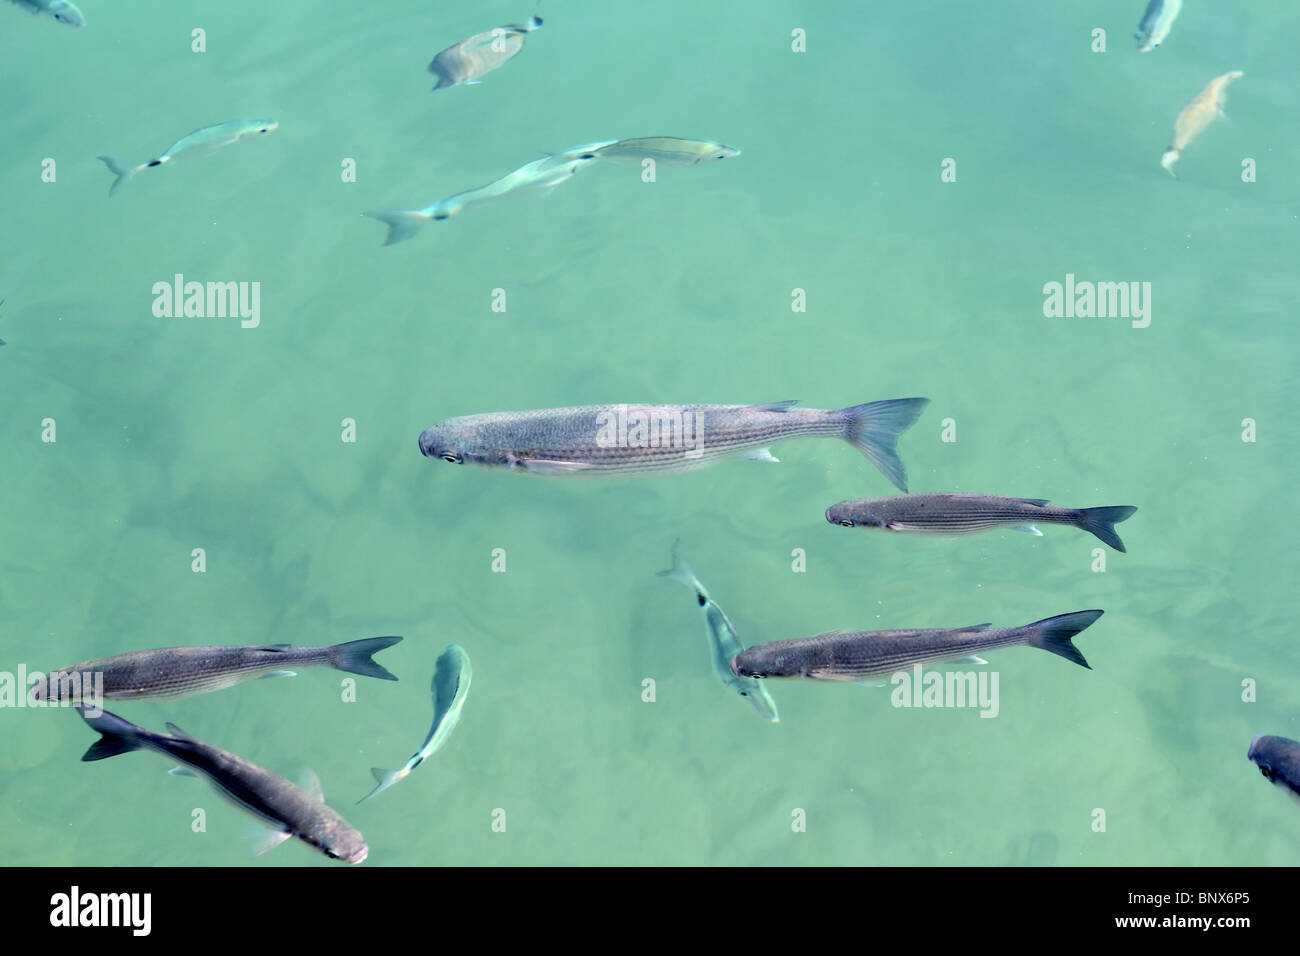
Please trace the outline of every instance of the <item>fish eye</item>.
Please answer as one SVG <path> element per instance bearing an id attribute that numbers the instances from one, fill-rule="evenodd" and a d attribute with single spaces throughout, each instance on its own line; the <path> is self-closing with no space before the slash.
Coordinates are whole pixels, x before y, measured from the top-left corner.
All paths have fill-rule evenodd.
<path id="1" fill-rule="evenodd" d="M 854 527 L 854 523 L 852 519 L 844 519 L 839 522 L 841 526 L 848 527 Z"/>
<path id="2" fill-rule="evenodd" d="M 457 464 L 461 463 L 461 458 L 453 453 L 444 453 L 441 457 L 445 462 Z"/>

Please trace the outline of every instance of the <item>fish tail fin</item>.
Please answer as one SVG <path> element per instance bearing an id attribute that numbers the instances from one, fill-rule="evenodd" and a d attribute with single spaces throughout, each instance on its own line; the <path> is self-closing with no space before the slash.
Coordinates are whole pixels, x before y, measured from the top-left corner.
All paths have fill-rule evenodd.
<path id="1" fill-rule="evenodd" d="M 1089 532 L 1114 549 L 1122 553 L 1126 552 L 1126 548 L 1115 530 L 1114 525 L 1127 519 L 1138 509 L 1134 506 L 1108 506 L 1082 509 L 1079 527 Z"/>
<path id="2" fill-rule="evenodd" d="M 114 195 L 120 187 L 131 179 L 137 171 L 136 167 L 124 170 L 119 166 L 116 156 L 100 155 L 98 159 L 103 162 L 116 177 L 108 192 L 110 196 Z"/>
<path id="3" fill-rule="evenodd" d="M 677 581 L 695 590 L 703 605 L 709 600 L 707 593 L 690 566 L 681 554 L 680 539 L 674 542 L 672 554 L 673 563 L 670 569 L 657 572 L 658 576 Z"/>
<path id="4" fill-rule="evenodd" d="M 97 717 L 88 716 L 85 710 L 77 708 L 86 723 L 101 734 L 101 738 L 93 744 L 83 755 L 81 759 L 86 762 L 100 760 L 139 749 L 141 745 L 138 734 L 138 728 L 126 720 L 106 711 L 101 712 Z"/>
<path id="5" fill-rule="evenodd" d="M 1161 165 L 1169 172 L 1171 176 L 1177 180 L 1178 178 L 1173 168 L 1174 163 L 1180 158 L 1181 151 L 1170 145 L 1162 156 L 1161 161 Z"/>
<path id="6" fill-rule="evenodd" d="M 375 796 L 393 785 L 399 778 L 399 771 L 371 767 L 371 771 L 378 784 L 373 790 L 356 802 L 359 804 Z"/>
<path id="7" fill-rule="evenodd" d="M 339 670 L 387 680 L 397 681 L 397 677 L 372 659 L 372 655 L 402 641 L 402 636 L 385 636 L 342 643 L 329 648 L 329 663 Z"/>
<path id="8" fill-rule="evenodd" d="M 1070 639 L 1091 625 L 1105 612 L 1101 610 L 1087 610 L 1059 615 L 1027 625 L 1029 636 L 1025 644 L 1048 651 L 1089 669 L 1092 669 L 1082 654 Z"/>
<path id="9" fill-rule="evenodd" d="M 364 215 L 377 219 L 385 223 L 389 228 L 384 245 L 388 246 L 412 238 L 419 229 L 433 218 L 423 210 L 385 210 L 365 212 Z"/>
<path id="10" fill-rule="evenodd" d="M 847 419 L 845 439 L 868 457 L 895 486 L 906 493 L 906 471 L 897 451 L 898 436 L 915 422 L 930 400 L 926 398 L 910 398 L 878 401 L 849 407 L 840 411 Z"/>

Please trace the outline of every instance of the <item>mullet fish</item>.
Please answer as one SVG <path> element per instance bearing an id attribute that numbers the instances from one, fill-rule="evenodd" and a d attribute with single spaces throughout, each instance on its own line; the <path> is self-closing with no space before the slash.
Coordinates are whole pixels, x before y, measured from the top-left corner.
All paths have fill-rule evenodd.
<path id="1" fill-rule="evenodd" d="M 1046 499 L 1026 499 L 967 494 L 915 494 L 884 498 L 843 501 L 827 509 L 825 515 L 828 522 L 846 527 L 875 528 L 896 532 L 930 535 L 965 535 L 1002 527 L 1009 527 L 1041 536 L 1034 524 L 1039 523 L 1068 525 L 1090 532 L 1117 551 L 1124 552 L 1125 548 L 1113 525 L 1130 517 L 1137 509 L 1132 506 L 1115 506 L 1075 509 L 1050 506 Z"/>
<path id="2" fill-rule="evenodd" d="M 689 166 L 735 158 L 741 154 L 741 150 L 718 143 L 670 137 L 644 137 L 590 144 L 591 148 L 599 159 L 634 165 L 638 165 L 647 158 L 652 159 L 658 164 Z"/>
<path id="3" fill-rule="evenodd" d="M 1102 610 L 1086 610 L 1056 616 L 1019 627 L 995 628 L 989 623 L 960 628 L 851 632 L 841 631 L 756 645 L 732 658 L 730 665 L 734 675 L 756 678 L 804 678 L 816 680 L 870 682 L 919 665 L 958 660 L 998 648 L 1021 645 L 1043 649 L 1090 669 L 1090 665 L 1070 640 L 1104 614 Z"/>
<path id="4" fill-rule="evenodd" d="M 204 155 L 222 147 L 236 142 L 246 136 L 271 133 L 279 127 L 275 120 L 251 119 L 241 119 L 227 122 L 193 131 L 171 145 L 162 155 L 129 169 L 120 168 L 116 156 L 102 155 L 98 157 L 116 177 L 110 188 L 110 196 L 142 170 L 159 166 L 187 156 Z"/>
<path id="5" fill-rule="evenodd" d="M 1231 71 L 1213 79 L 1183 108 L 1176 120 L 1173 138 L 1161 160 L 1161 165 L 1176 179 L 1173 167 L 1184 149 L 1219 117 L 1224 115 L 1223 107 L 1226 101 L 1226 88 L 1230 82 L 1245 75 L 1242 71 Z"/>
<path id="6" fill-rule="evenodd" d="M 87 22 L 81 11 L 69 0 L 12 0 L 19 6 L 35 15 L 48 17 L 63 24 L 78 28 L 85 27 Z"/>
<path id="7" fill-rule="evenodd" d="M 1150 0 L 1146 8 L 1135 35 L 1138 51 L 1144 53 L 1156 49 L 1168 36 L 1175 20 L 1181 11 L 1183 0 Z"/>
<path id="8" fill-rule="evenodd" d="M 539 17 L 533 15 L 525 25 L 509 25 L 474 35 L 438 53 L 428 67 L 428 71 L 439 78 L 433 90 L 437 90 L 463 84 L 470 85 L 478 84 L 481 76 L 498 68 L 521 51 L 527 34 L 541 27 L 543 22 Z"/>
<path id="9" fill-rule="evenodd" d="M 438 751 L 446 742 L 460 720 L 461 712 L 469 691 L 473 670 L 468 655 L 460 645 L 452 644 L 438 658 L 432 683 L 434 716 L 432 725 L 424 743 L 399 771 L 371 768 L 378 785 L 357 803 L 364 802 L 407 776 L 426 759 Z"/>
<path id="10" fill-rule="evenodd" d="M 94 718 L 82 711 L 83 720 L 103 736 L 84 753 L 82 761 L 94 761 L 143 748 L 171 758 L 206 778 L 218 792 L 277 831 L 262 849 L 268 849 L 294 836 L 331 857 L 355 864 L 364 861 L 369 850 L 361 834 L 324 802 L 322 793 L 312 794 L 279 776 L 235 754 L 194 739 L 172 723 L 165 724 L 169 734 L 161 734 L 139 727 L 107 711 Z"/>
<path id="11" fill-rule="evenodd" d="M 1248 759 L 1255 763 L 1264 777 L 1288 792 L 1295 799 L 1300 800 L 1300 742 L 1285 737 L 1270 735 L 1260 735 L 1253 738 L 1248 753 Z"/>
<path id="12" fill-rule="evenodd" d="M 422 454 L 449 462 L 554 477 L 614 477 L 685 472 L 708 466 L 722 459 L 741 456 L 758 461 L 776 461 L 767 446 L 791 438 L 826 437 L 846 440 L 870 459 L 894 485 L 905 491 L 905 469 L 896 449 L 897 437 L 915 421 L 929 401 L 926 397 L 877 401 L 835 410 L 796 408 L 797 402 L 787 401 L 756 405 L 604 405 L 481 414 L 445 420 L 426 429 L 418 440 Z"/>
<path id="13" fill-rule="evenodd" d="M 761 717 L 771 722 L 779 722 L 777 708 L 765 685 L 759 681 L 732 673 L 729 661 L 744 650 L 735 629 L 723 611 L 709 596 L 689 565 L 680 554 L 679 544 L 675 543 L 673 550 L 673 566 L 670 570 L 660 571 L 658 575 L 680 582 L 693 590 L 698 605 L 703 613 L 709 637 L 712 664 L 716 675 L 723 685 L 749 700 Z"/>
<path id="14" fill-rule="evenodd" d="M 87 661 L 51 672 L 32 686 L 31 697 L 36 700 L 76 701 L 81 699 L 88 683 L 68 677 L 90 673 L 103 675 L 103 696 L 110 700 L 152 700 L 177 699 L 223 689 L 246 680 L 269 677 L 294 676 L 291 667 L 328 666 L 347 672 L 393 681 L 398 678 L 372 659 L 372 655 L 403 640 L 400 636 L 384 636 L 319 647 L 282 644 L 261 646 L 201 646 L 173 647 L 131 652 L 108 658 Z"/>

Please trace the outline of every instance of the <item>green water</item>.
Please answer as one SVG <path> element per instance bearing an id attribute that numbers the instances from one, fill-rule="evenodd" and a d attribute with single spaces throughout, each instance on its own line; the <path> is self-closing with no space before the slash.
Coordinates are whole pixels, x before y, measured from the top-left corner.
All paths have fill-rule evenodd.
<path id="1" fill-rule="evenodd" d="M 367 864 L 1293 864 L 1300 855 L 1300 813 L 1244 757 L 1253 734 L 1300 735 L 1292 607 L 1296 440 L 1289 402 L 1296 329 L 1300 138 L 1293 1 L 1189 2 L 1162 49 L 1138 56 L 1131 38 L 1145 0 L 601 4 L 541 0 L 545 27 L 483 84 L 431 93 L 426 61 L 459 38 L 529 16 L 528 3 L 83 3 L 89 27 L 74 31 L 0 3 L 1 338 L 0 669 L 44 669 L 135 649 L 200 643 L 329 643 L 387 633 L 406 640 L 380 656 L 401 683 L 357 679 L 357 702 L 342 703 L 339 673 L 321 669 L 172 703 L 115 703 L 110 709 L 157 731 L 166 721 L 294 779 L 306 764 L 372 848 Z M 599 483 L 549 481 L 461 468 L 419 456 L 416 435 L 435 420 L 478 412 L 612 402 L 801 402 L 821 409 L 914 394 L 934 401 L 900 443 L 912 489 L 1044 497 L 1068 506 L 1138 505 L 1099 574 L 1090 536 L 1068 528 L 945 539 L 872 536 L 825 523 L 828 504 L 892 491 L 870 462 L 840 441 L 778 445 L 779 466 L 736 461 L 684 475 Z M 21 709 L 0 714 L 0 861 L 13 864 L 338 865 L 297 842 L 252 858 L 249 818 L 150 753 L 79 763 L 94 736 L 70 711 Z M 1000 711 L 893 708 L 888 687 L 777 683 L 781 723 L 768 725 L 712 675 L 702 619 L 687 590 L 658 577 L 675 539 L 747 643 L 846 629 L 1021 623 L 1093 606 L 1107 614 L 1077 640 L 1093 671 L 1023 647 L 989 655 L 1000 678 Z M 575 143 L 655 134 L 712 139 L 744 150 L 727 163 L 657 172 L 599 163 L 543 199 L 525 194 L 483 204 L 389 249 L 367 209 L 422 206 Z M 474 659 L 474 686 L 451 742 L 405 781 L 359 808 L 373 766 L 398 767 L 427 734 L 434 658 L 453 641 Z M 279 119 L 274 134 L 141 174 L 110 200 L 100 152 L 143 163 L 193 128 L 253 115 Z M 1121 318 L 1045 318 L 1042 288 L 1066 277 L 1152 283 L 1150 327 Z M 260 281 L 262 322 L 153 316 L 154 282 Z M 1222 119 L 1184 152 L 1177 183 L 1158 165 L 1178 111 L 1208 80 L 1242 68 Z M 1105 28 L 1109 53 L 1090 52 L 1091 29 Z M 193 28 L 206 29 L 207 53 L 190 51 Z M 807 53 L 790 51 L 792 29 L 806 30 Z"/>

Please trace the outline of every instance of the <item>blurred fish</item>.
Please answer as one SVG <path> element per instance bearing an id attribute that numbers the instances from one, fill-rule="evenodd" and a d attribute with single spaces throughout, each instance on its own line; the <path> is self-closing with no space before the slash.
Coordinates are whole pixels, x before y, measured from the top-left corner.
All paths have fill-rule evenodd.
<path id="1" fill-rule="evenodd" d="M 418 439 L 422 454 L 449 462 L 554 477 L 615 477 L 686 472 L 713 464 L 721 459 L 741 456 L 758 461 L 776 461 L 767 446 L 774 442 L 803 437 L 832 437 L 847 441 L 868 457 L 894 485 L 905 491 L 905 470 L 897 452 L 897 437 L 914 423 L 930 399 L 912 398 L 879 401 L 833 410 L 795 408 L 797 401 L 786 401 L 757 405 L 607 405 L 479 414 L 445 420 L 426 429 Z"/>
<path id="2" fill-rule="evenodd" d="M 439 78 L 434 90 L 465 84 L 472 85 L 480 82 L 479 77 L 498 68 L 522 50 L 526 34 L 541 27 L 543 22 L 539 17 L 533 15 L 525 25 L 509 25 L 474 35 L 438 53 L 428 67 L 428 71 Z"/>
<path id="3" fill-rule="evenodd" d="M 527 188 L 549 189 L 566 181 L 579 171 L 596 160 L 595 153 L 583 148 L 546 156 L 524 165 L 492 183 L 445 198 L 421 209 L 368 211 L 363 214 L 382 221 L 390 227 L 384 245 L 388 246 L 410 238 L 426 223 L 433 220 L 444 220 L 459 213 L 469 205 Z"/>
<path id="4" fill-rule="evenodd" d="M 953 661 L 998 648 L 1021 645 L 1043 649 L 1090 669 L 1090 665 L 1070 640 L 1104 614 L 1102 610 L 1088 610 L 1060 615 L 1018 627 L 994 628 L 991 623 L 959 628 L 855 632 L 835 631 L 804 638 L 781 640 L 756 645 L 732 658 L 730 666 L 735 675 L 757 678 L 806 678 L 818 680 L 870 682 L 914 666 Z"/>
<path id="5" fill-rule="evenodd" d="M 846 527 L 877 528 L 896 532 L 932 535 L 963 535 L 1008 526 L 1041 536 L 1034 523 L 1070 525 L 1089 532 L 1118 551 L 1124 552 L 1125 548 L 1113 525 L 1127 519 L 1137 510 L 1132 505 L 1074 509 L 1050 506 L 1046 499 L 1025 499 L 969 494 L 914 494 L 884 498 L 843 501 L 827 509 L 825 515 L 828 522 Z"/>
<path id="6" fill-rule="evenodd" d="M 1300 801 L 1300 742 L 1285 737 L 1270 735 L 1260 735 L 1253 738 L 1248 753 L 1248 758 L 1256 764 L 1263 776 L 1288 792 L 1292 798 Z"/>
<path id="7" fill-rule="evenodd" d="M 11 0 L 16 4 L 34 14 L 47 16 L 58 22 L 77 28 L 85 27 L 87 23 L 81 11 L 69 0 Z"/>
<path id="8" fill-rule="evenodd" d="M 715 673 L 721 682 L 741 696 L 747 698 L 762 717 L 771 722 L 779 722 L 777 708 L 765 685 L 758 681 L 733 674 L 730 665 L 730 659 L 745 650 L 733 626 L 723 611 L 710 597 L 680 553 L 679 543 L 675 543 L 673 550 L 673 566 L 670 570 L 660 571 L 658 575 L 680 582 L 693 590 L 698 604 L 703 612 L 709 636 L 712 663 Z"/>
<path id="9" fill-rule="evenodd" d="M 1161 164 L 1172 176 L 1177 177 L 1172 168 L 1184 149 L 1212 123 L 1216 117 L 1225 115 L 1223 109 L 1226 99 L 1226 87 L 1232 81 L 1245 75 L 1242 71 L 1230 71 L 1214 79 L 1183 108 L 1176 120 L 1173 140 L 1162 157 Z"/>
<path id="10" fill-rule="evenodd" d="M 633 165 L 640 165 L 643 160 L 649 158 L 660 164 L 687 166 L 733 158 L 740 155 L 740 150 L 717 143 L 669 137 L 646 137 L 591 144 L 598 158 Z"/>
<path id="11" fill-rule="evenodd" d="M 206 778 L 218 792 L 277 831 L 262 849 L 269 849 L 293 835 L 331 857 L 353 864 L 364 861 L 369 850 L 361 834 L 323 802 L 323 793 L 311 794 L 281 777 L 237 755 L 194 739 L 172 723 L 165 724 L 169 734 L 160 734 L 135 725 L 111 713 L 92 718 L 81 711 L 84 721 L 103 736 L 83 754 L 82 761 L 94 761 L 143 748 L 172 758 Z"/>
<path id="12" fill-rule="evenodd" d="M 1155 49 L 1167 38 L 1182 7 L 1183 0 L 1150 0 L 1146 8 L 1135 35 L 1138 51 L 1144 53 Z"/>
<path id="13" fill-rule="evenodd" d="M 244 119 L 231 121 L 193 131 L 170 146 L 161 156 L 129 169 L 121 169 L 115 156 L 103 155 L 98 157 L 117 178 L 110 188 L 110 196 L 143 169 L 157 167 L 186 156 L 207 154 L 219 148 L 236 142 L 245 136 L 270 133 L 279 127 L 275 120 Z"/>
<path id="14" fill-rule="evenodd" d="M 432 683 L 434 718 L 430 731 L 419 751 L 409 759 L 401 769 L 397 771 L 371 768 L 378 785 L 357 803 L 364 802 L 407 776 L 426 759 L 438 751 L 446 742 L 458 723 L 471 684 L 472 668 L 468 654 L 459 645 L 451 644 L 438 658 Z"/>
<path id="15" fill-rule="evenodd" d="M 48 699 L 54 683 L 56 700 L 71 701 L 80 699 L 81 681 L 61 680 L 60 675 L 91 673 L 103 675 L 103 696 L 110 700 L 151 700 L 174 699 L 220 690 L 251 679 L 294 675 L 287 668 L 309 666 L 329 666 L 339 670 L 392 681 L 398 679 L 370 656 L 403 640 L 398 636 L 385 636 L 317 647 L 282 644 L 263 646 L 196 646 L 164 648 L 131 652 L 104 659 L 91 660 L 56 670 L 32 686 L 31 695 L 36 701 Z"/>

